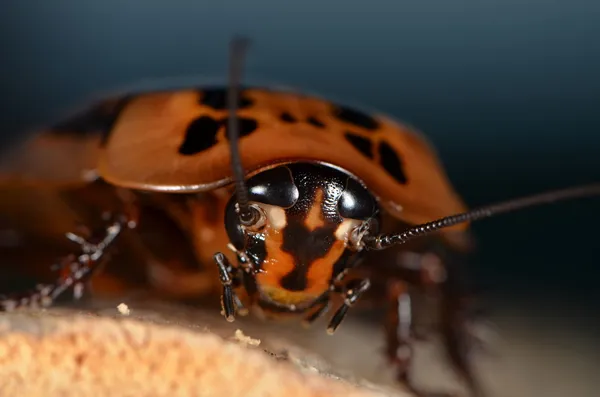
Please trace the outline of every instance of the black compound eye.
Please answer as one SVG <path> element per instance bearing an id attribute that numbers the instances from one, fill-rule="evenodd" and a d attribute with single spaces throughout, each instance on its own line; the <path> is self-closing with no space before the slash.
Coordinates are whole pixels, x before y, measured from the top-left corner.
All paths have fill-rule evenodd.
<path id="1" fill-rule="evenodd" d="M 340 215 L 345 218 L 349 218 L 363 220 L 369 219 L 375 215 L 377 211 L 377 204 L 375 199 L 366 188 L 354 179 L 348 179 L 347 185 L 338 202 L 338 207 Z"/>
<path id="2" fill-rule="evenodd" d="M 298 199 L 299 195 L 299 191 L 293 180 L 290 170 L 284 166 L 280 166 L 275 168 L 261 172 L 248 180 L 247 184 L 249 192 L 249 200 L 271 205 L 278 206 L 284 208 L 292 207 Z"/>

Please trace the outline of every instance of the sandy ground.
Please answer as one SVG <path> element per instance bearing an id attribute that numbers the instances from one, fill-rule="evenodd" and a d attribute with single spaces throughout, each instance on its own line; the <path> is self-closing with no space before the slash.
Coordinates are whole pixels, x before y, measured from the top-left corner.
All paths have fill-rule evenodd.
<path id="1" fill-rule="evenodd" d="M 570 308 L 551 305 L 541 308 L 529 302 L 530 305 L 496 306 L 496 313 L 489 318 L 491 325 L 482 326 L 482 331 L 488 341 L 488 350 L 476 354 L 477 370 L 489 397 L 529 397 L 533 396 L 556 397 L 596 397 L 600 388 L 600 378 L 597 373 L 600 356 L 600 333 L 589 313 L 582 312 L 574 313 Z M 375 326 L 350 320 L 332 337 L 325 335 L 319 325 L 309 331 L 294 327 L 285 331 L 293 334 L 295 343 L 319 352 L 323 357 L 341 369 L 348 369 L 370 381 L 380 384 L 393 385 L 393 375 L 378 353 L 383 347 L 383 339 L 379 338 L 379 329 Z M 431 343 L 420 343 L 416 351 L 414 375 L 420 385 L 432 390 L 446 389 L 460 391 L 461 389 L 436 345 Z M 269 331 L 276 334 L 279 327 L 275 326 Z M 260 335 L 261 331 L 256 329 L 256 334 Z"/>
<path id="2" fill-rule="evenodd" d="M 492 319 L 494 327 L 488 329 L 489 352 L 477 354 L 478 372 L 490 397 L 525 397 L 533 396 L 556 397 L 593 397 L 600 386 L 600 378 L 597 374 L 600 341 L 599 334 L 594 332 L 590 318 L 583 313 L 574 314 L 566 309 L 561 309 L 555 306 L 542 310 L 521 305 L 520 309 L 508 308 L 497 310 Z M 334 337 L 326 335 L 322 321 L 307 330 L 294 324 L 265 324 L 248 317 L 229 324 L 213 313 L 183 310 L 177 314 L 177 320 L 167 322 L 180 322 L 208 328 L 217 334 L 232 335 L 239 327 L 246 335 L 260 339 L 273 349 L 295 351 L 290 341 L 299 348 L 314 352 L 341 373 L 350 373 L 371 382 L 385 386 L 393 386 L 392 374 L 379 353 L 383 345 L 376 325 L 358 321 L 352 315 Z M 461 390 L 435 345 L 422 342 L 417 348 L 414 373 L 418 383 L 430 389 Z M 157 319 L 157 313 L 168 313 L 166 318 L 172 318 L 174 311 L 164 306 L 124 299 L 129 303 L 129 318 Z M 118 316 L 118 302 L 94 302 L 93 311 L 110 316 Z"/>

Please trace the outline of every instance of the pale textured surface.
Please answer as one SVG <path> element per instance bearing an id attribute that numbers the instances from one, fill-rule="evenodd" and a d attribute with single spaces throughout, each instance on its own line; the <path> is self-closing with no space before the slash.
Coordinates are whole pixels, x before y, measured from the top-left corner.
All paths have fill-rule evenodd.
<path id="1" fill-rule="evenodd" d="M 361 321 L 357 313 L 348 318 L 333 337 L 325 333 L 326 318 L 306 331 L 295 320 L 285 324 L 241 318 L 229 324 L 214 310 L 188 308 L 130 297 L 111 301 L 94 301 L 85 305 L 85 311 L 68 311 L 89 321 L 74 323 L 67 317 L 57 329 L 57 316 L 64 316 L 64 311 L 54 309 L 43 314 L 0 314 L 0 387 L 19 386 L 16 393 L 0 389 L 0 396 L 49 396 L 46 380 L 66 379 L 80 387 L 70 394 L 54 393 L 61 396 L 157 396 L 160 390 L 173 382 L 174 370 L 162 370 L 163 362 L 177 363 L 185 362 L 186 368 L 200 368 L 206 375 L 194 376 L 187 386 L 200 387 L 207 393 L 212 390 L 198 382 L 209 379 L 216 396 L 231 395 L 230 384 L 220 384 L 217 379 L 252 379 L 250 386 L 259 387 L 270 382 L 267 395 L 286 396 L 352 395 L 361 397 L 373 395 L 374 384 L 387 386 L 380 395 L 408 396 L 404 391 L 394 387 L 393 372 L 382 357 L 383 342 L 380 325 Z M 592 321 L 578 321 L 563 307 L 545 302 L 546 311 L 543 304 L 524 305 L 519 309 L 498 310 L 494 317 L 497 335 L 489 340 L 492 354 L 477 354 L 477 373 L 482 379 L 488 397 L 563 397 L 568 396 L 595 397 L 600 384 L 596 375 L 599 340 Z M 417 343 L 413 374 L 419 386 L 429 391 L 450 391 L 461 397 L 469 396 L 459 386 L 435 343 Z M 125 394 L 126 388 L 121 385 L 115 390 L 84 394 L 81 389 L 93 384 L 75 376 L 76 350 L 67 346 L 85 347 L 85 369 L 99 380 L 119 375 L 125 384 L 144 375 L 143 384 L 151 393 L 140 391 Z M 236 328 L 261 341 L 260 346 L 249 349 L 224 342 L 233 338 Z M 106 360 L 103 351 L 114 351 L 117 342 L 124 346 L 134 343 L 128 351 L 130 355 Z M 134 326 L 125 333 L 113 317 L 128 321 L 136 319 L 145 323 L 147 327 Z M 122 302 L 126 302 L 131 313 L 127 318 L 120 315 L 117 307 Z M 36 369 L 34 355 L 46 365 L 46 372 Z M 177 353 L 164 354 L 168 346 L 179 346 Z M 275 353 L 280 362 L 274 362 L 262 349 Z M 50 360 L 64 360 L 65 368 L 58 367 Z M 150 334 L 154 343 L 136 347 L 148 338 Z M 218 354 L 212 354 L 208 346 L 218 346 Z M 153 369 L 146 356 L 158 360 Z M 69 329 L 79 336 L 70 338 L 65 336 Z M 166 390 L 162 395 L 187 395 Z M 14 331 L 7 335 L 10 328 L 26 332 L 20 336 Z M 44 388 L 44 394 L 35 393 L 33 387 Z M 331 377 L 340 377 L 348 381 L 341 382 Z M 36 340 L 39 334 L 47 335 L 44 339 Z M 171 330 L 161 331 L 165 324 Z M 9 338 L 14 348 L 8 349 Z M 35 346 L 47 346 L 35 351 Z M 189 372 L 180 370 L 182 377 Z M 60 343 L 58 330 L 63 336 Z M 195 347 L 205 343 L 202 349 Z"/>
<path id="2" fill-rule="evenodd" d="M 295 360 L 277 360 L 257 348 L 249 348 L 223 338 L 216 333 L 179 325 L 125 318 L 120 319 L 59 310 L 43 312 L 27 312 L 4 314 L 0 317 L 0 396 L 190 396 L 230 397 L 241 396 L 349 396 L 364 397 L 389 395 L 382 390 L 370 389 L 351 379 L 343 380 L 315 366 Z"/>

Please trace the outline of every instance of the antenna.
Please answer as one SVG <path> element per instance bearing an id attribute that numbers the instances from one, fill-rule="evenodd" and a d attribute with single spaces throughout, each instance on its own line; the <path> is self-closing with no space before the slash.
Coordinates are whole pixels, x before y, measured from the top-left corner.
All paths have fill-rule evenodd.
<path id="1" fill-rule="evenodd" d="M 239 150 L 239 122 L 237 114 L 239 100 L 240 84 L 246 51 L 251 42 L 246 38 L 240 37 L 236 37 L 231 40 L 230 47 L 229 82 L 228 93 L 228 104 L 229 114 L 227 127 L 230 150 L 232 171 L 235 184 L 236 199 L 238 207 L 238 213 L 241 225 L 249 226 L 255 223 L 257 218 L 257 213 L 249 206 L 248 192 L 245 183 L 245 174 Z"/>
<path id="2" fill-rule="evenodd" d="M 506 213 L 525 208 L 569 199 L 600 195 L 600 183 L 594 183 L 592 184 L 568 188 L 560 190 L 556 190 L 485 206 L 467 212 L 446 217 L 430 222 L 414 226 L 398 234 L 384 234 L 376 236 L 365 236 L 363 241 L 367 249 L 380 250 L 388 248 L 394 245 L 398 245 L 403 244 L 415 238 L 427 235 L 444 228 L 450 227 L 461 223 L 473 221 L 490 217 L 500 214 Z"/>

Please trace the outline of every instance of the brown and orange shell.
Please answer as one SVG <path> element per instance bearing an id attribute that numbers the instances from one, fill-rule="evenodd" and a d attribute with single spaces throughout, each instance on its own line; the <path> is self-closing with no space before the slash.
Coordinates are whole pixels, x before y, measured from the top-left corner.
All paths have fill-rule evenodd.
<path id="1" fill-rule="evenodd" d="M 230 154 L 226 136 L 227 117 L 226 90 L 222 87 L 146 93 L 103 102 L 88 112 L 88 118 L 77 117 L 29 140 L 17 151 L 0 161 L 0 179 L 23 182 L 40 178 L 60 183 L 80 182 L 93 171 L 107 182 L 122 187 L 152 191 L 175 192 L 201 192 L 227 185 L 231 182 Z M 344 168 L 362 180 L 394 218 L 412 224 L 422 223 L 467 210 L 465 204 L 454 190 L 434 150 L 424 137 L 409 127 L 381 114 L 371 114 L 317 97 L 294 92 L 261 88 L 245 88 L 241 94 L 238 113 L 241 129 L 240 150 L 243 163 L 248 173 L 278 161 L 301 160 L 317 160 Z M 458 225 L 449 230 L 464 230 L 468 225 Z"/>

